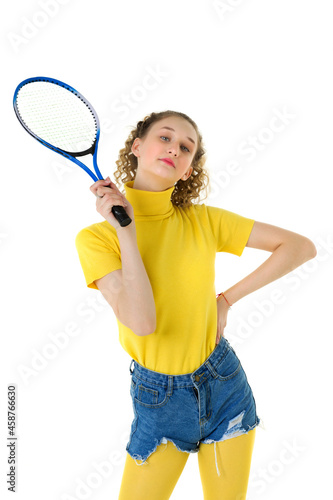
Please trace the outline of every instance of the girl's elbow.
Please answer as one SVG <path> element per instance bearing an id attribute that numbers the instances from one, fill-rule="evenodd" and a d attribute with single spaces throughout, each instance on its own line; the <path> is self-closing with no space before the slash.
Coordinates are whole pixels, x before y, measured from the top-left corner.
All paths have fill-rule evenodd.
<path id="1" fill-rule="evenodd" d="M 136 325 L 138 326 L 133 330 L 136 335 L 139 336 L 146 336 L 151 334 L 155 332 L 157 326 L 151 323 L 147 323 L 149 324 L 140 325 Z"/>
<path id="2" fill-rule="evenodd" d="M 156 317 L 154 317 L 150 319 L 146 319 L 139 321 L 137 321 L 134 325 L 132 329 L 134 333 L 138 336 L 146 336 L 151 334 L 155 332 L 156 328 Z"/>
<path id="3" fill-rule="evenodd" d="M 315 245 L 310 239 L 306 238 L 304 239 L 306 240 L 305 244 L 308 257 L 308 261 L 309 260 L 313 258 L 316 257 L 317 253 L 317 249 Z"/>
<path id="4" fill-rule="evenodd" d="M 300 245 L 300 253 L 302 254 L 303 258 L 303 263 L 316 257 L 317 253 L 317 249 L 315 245 L 310 239 L 306 237 L 302 237 L 302 239 Z"/>

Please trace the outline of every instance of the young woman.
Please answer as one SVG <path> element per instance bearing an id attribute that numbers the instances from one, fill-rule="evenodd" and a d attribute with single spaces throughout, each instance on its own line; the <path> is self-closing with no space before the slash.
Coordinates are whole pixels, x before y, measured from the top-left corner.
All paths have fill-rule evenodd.
<path id="1" fill-rule="evenodd" d="M 224 500 L 245 499 L 248 483 L 256 426 L 260 423 L 253 394 L 240 360 L 224 335 L 229 307 L 247 295 L 288 273 L 316 255 L 316 249 L 311 240 L 299 234 L 245 217 L 223 209 L 193 202 L 207 186 L 208 175 L 205 169 L 205 150 L 200 132 L 194 121 L 183 113 L 167 111 L 148 115 L 131 133 L 119 155 L 115 177 L 117 183 L 124 182 L 125 196 L 109 178 L 95 182 L 90 189 L 96 196 L 96 209 L 106 219 L 80 231 L 75 240 L 88 288 L 99 289 L 114 311 L 118 322 L 120 343 L 132 359 L 130 366 L 131 392 L 134 413 L 119 499 L 169 500 L 190 453 L 198 453 L 198 462 L 205 500 L 214 500 L 223 496 Z M 227 252 L 240 256 L 246 246 L 272 252 L 269 258 L 252 273 L 216 297 L 215 286 L 215 252 Z M 131 225 L 121 227 L 111 212 L 112 205 L 122 205 L 132 219 Z"/>

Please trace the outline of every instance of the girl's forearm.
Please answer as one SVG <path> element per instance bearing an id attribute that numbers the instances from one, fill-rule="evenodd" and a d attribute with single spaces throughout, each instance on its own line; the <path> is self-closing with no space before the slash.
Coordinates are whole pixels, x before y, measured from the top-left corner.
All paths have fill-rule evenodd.
<path id="1" fill-rule="evenodd" d="M 233 304 L 242 298 L 251 293 L 274 281 L 287 274 L 307 261 L 315 257 L 316 253 L 315 247 L 310 245 L 302 240 L 295 242 L 294 240 L 282 243 L 273 251 L 269 258 L 254 271 L 243 279 L 225 291 L 224 294 L 230 304 Z"/>
<path id="2" fill-rule="evenodd" d="M 119 316 L 126 318 L 126 322 L 137 335 L 146 335 L 154 332 L 156 328 L 156 313 L 153 293 L 151 285 L 137 245 L 136 232 L 133 224 L 133 227 L 120 228 L 117 232 L 121 250 L 122 266 L 122 286 L 119 295 L 118 304 Z"/>

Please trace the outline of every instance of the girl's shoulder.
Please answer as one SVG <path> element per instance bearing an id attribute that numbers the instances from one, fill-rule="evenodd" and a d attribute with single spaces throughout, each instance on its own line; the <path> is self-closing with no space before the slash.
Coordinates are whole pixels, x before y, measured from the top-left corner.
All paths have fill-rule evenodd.
<path id="1" fill-rule="evenodd" d="M 77 242 L 78 240 L 97 239 L 108 240 L 112 239 L 117 236 L 116 229 L 110 224 L 105 220 L 105 221 L 94 223 L 90 225 L 83 228 L 77 233 L 76 238 Z"/>

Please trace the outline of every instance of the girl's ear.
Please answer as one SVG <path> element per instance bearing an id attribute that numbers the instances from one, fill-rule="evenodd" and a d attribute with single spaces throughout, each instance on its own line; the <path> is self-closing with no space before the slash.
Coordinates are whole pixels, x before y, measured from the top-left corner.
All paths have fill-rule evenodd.
<path id="1" fill-rule="evenodd" d="M 189 178 L 193 171 L 193 167 L 190 167 L 188 171 L 183 175 L 181 179 L 183 180 L 187 180 Z"/>
<path id="2" fill-rule="evenodd" d="M 140 142 L 140 138 L 136 138 L 133 142 L 132 145 L 131 150 L 133 154 L 137 157 L 139 156 Z"/>

